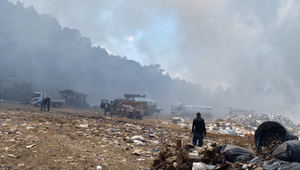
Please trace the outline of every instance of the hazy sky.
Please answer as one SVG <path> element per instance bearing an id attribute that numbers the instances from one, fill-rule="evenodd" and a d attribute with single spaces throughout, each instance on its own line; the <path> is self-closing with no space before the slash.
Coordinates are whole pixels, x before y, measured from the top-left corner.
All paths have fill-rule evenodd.
<path id="1" fill-rule="evenodd" d="M 95 46 L 99 45 L 108 49 L 111 53 L 120 55 L 137 61 L 145 65 L 150 64 L 159 64 L 170 73 L 199 83 L 203 86 L 213 90 L 219 87 L 231 90 L 237 96 L 241 94 L 250 94 L 247 96 L 253 100 L 264 97 L 260 100 L 272 100 L 270 106 L 285 102 L 290 103 L 293 107 L 300 108 L 299 102 L 300 98 L 300 76 L 299 72 L 300 64 L 299 49 L 300 39 L 300 1 L 294 0 L 243 0 L 192 0 L 188 1 L 176 0 L 149 0 L 145 1 L 137 0 L 90 0 L 86 1 L 78 0 L 21 0 L 27 7 L 32 6 L 41 14 L 49 14 L 57 19 L 63 27 L 77 28 L 85 36 L 90 38 Z"/>

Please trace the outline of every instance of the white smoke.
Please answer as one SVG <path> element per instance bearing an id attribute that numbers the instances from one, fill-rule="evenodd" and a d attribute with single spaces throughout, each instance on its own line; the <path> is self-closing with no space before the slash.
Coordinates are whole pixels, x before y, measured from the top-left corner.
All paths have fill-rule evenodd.
<path id="1" fill-rule="evenodd" d="M 47 13 L 55 17 L 64 26 L 79 29 L 83 35 L 90 37 L 94 44 L 100 44 L 114 53 L 125 56 L 145 64 L 152 64 L 159 63 L 169 72 L 173 75 L 179 75 L 198 83 L 212 91 L 207 103 L 222 103 L 237 107 L 259 110 L 283 112 L 297 112 L 300 107 L 299 77 L 300 60 L 299 56 L 300 26 L 300 1 L 292 0 L 277 0 L 271 1 L 249 0 L 242 1 L 232 0 L 193 0 L 189 1 L 175 0 L 150 0 L 146 1 L 134 0 L 123 1 L 119 0 L 106 1 L 102 0 L 92 0 L 85 2 L 78 0 L 21 0 L 27 6 L 34 6 L 39 13 Z"/>

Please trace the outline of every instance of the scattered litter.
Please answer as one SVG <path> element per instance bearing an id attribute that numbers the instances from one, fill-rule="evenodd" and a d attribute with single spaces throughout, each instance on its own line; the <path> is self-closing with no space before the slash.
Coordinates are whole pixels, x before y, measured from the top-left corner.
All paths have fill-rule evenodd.
<path id="1" fill-rule="evenodd" d="M 134 140 L 133 142 L 137 145 L 145 145 L 145 143 L 139 140 Z"/>
<path id="2" fill-rule="evenodd" d="M 135 140 L 140 140 L 141 141 L 145 139 L 141 136 L 134 136 L 130 139 Z"/>
<path id="3" fill-rule="evenodd" d="M 26 146 L 26 148 L 31 148 L 35 146 L 37 144 L 34 144 Z"/>
<path id="4" fill-rule="evenodd" d="M 207 170 L 211 169 L 209 166 L 201 162 L 194 162 L 193 165 L 192 170 Z"/>
<path id="5" fill-rule="evenodd" d="M 34 127 L 32 126 L 27 126 L 26 128 L 27 130 L 34 129 Z"/>
<path id="6" fill-rule="evenodd" d="M 208 130 L 215 133 L 219 133 L 224 134 L 226 133 L 234 135 L 250 137 L 254 136 L 254 133 L 258 126 L 264 122 L 270 121 L 274 121 L 279 123 L 292 133 L 298 136 L 300 136 L 300 125 L 295 124 L 295 123 L 288 118 L 278 114 L 231 114 L 226 117 L 222 119 L 218 119 L 207 123 L 206 125 Z"/>
<path id="7" fill-rule="evenodd" d="M 98 165 L 96 169 L 97 170 L 102 170 L 102 166 Z"/>
<path id="8" fill-rule="evenodd" d="M 178 125 L 183 128 L 187 128 L 191 127 L 191 123 L 190 122 L 186 120 L 181 117 L 173 117 L 172 119 L 172 123 Z"/>
<path id="9" fill-rule="evenodd" d="M 142 120 L 132 120 L 116 117 L 102 117 L 98 115 L 86 114 L 81 110 L 73 114 L 68 111 L 58 110 L 62 113 L 42 114 L 38 112 L 17 112 L 13 109 L 4 111 L 0 107 L 0 121 L 1 125 L 0 134 L 3 143 L 0 157 L 4 168 L 8 170 L 7 165 L 19 166 L 17 169 L 24 169 L 47 158 L 51 164 L 43 165 L 42 169 L 59 169 L 63 167 L 67 169 L 85 169 L 82 162 L 85 162 L 89 169 L 118 169 L 126 167 L 130 169 L 137 169 L 146 167 L 152 169 L 194 169 L 198 168 L 207 169 L 260 169 L 264 167 L 277 166 L 281 168 L 299 165 L 296 155 L 300 155 L 297 150 L 300 146 L 292 144 L 293 135 L 293 128 L 297 129 L 298 125 L 283 117 L 269 114 L 263 115 L 253 115 L 249 114 L 231 115 L 223 119 L 206 122 L 207 134 L 204 139 L 204 145 L 200 147 L 191 145 L 192 135 L 190 127 L 191 122 L 182 118 L 175 118 L 163 120 L 154 120 L 146 118 Z M 280 128 L 270 128 L 275 132 L 270 135 L 261 135 L 259 126 L 270 119 L 277 119 L 286 130 L 282 136 Z M 262 152 L 265 148 L 270 157 L 263 158 Z M 262 148 L 259 153 L 255 152 L 257 147 Z M 286 158 L 283 155 L 293 155 Z M 26 158 L 21 154 L 26 153 Z M 37 110 L 39 108 L 28 108 Z M 25 160 L 29 158 L 32 162 Z M 294 162 L 284 162 L 288 160 Z"/>
<path id="10" fill-rule="evenodd" d="M 174 117 L 173 116 L 172 121 L 174 124 L 185 123 L 185 120 L 183 118 L 179 117 Z"/>
<path id="11" fill-rule="evenodd" d="M 13 154 L 8 154 L 8 156 L 13 158 L 17 158 L 18 157 Z"/>
<path id="12" fill-rule="evenodd" d="M 88 128 L 88 124 L 79 124 L 81 125 L 77 125 L 77 127 L 84 128 Z"/>
<path id="13" fill-rule="evenodd" d="M 137 161 L 144 161 L 146 159 L 140 158 L 138 158 Z"/>

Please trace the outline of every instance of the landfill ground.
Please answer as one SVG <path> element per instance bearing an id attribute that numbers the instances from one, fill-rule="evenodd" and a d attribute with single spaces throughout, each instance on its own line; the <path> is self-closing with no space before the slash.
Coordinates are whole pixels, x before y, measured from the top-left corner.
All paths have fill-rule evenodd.
<path id="1" fill-rule="evenodd" d="M 99 164 L 104 169 L 150 169 L 154 161 L 158 156 L 160 151 L 167 149 L 175 150 L 177 140 L 181 139 L 184 145 L 190 143 L 192 137 L 190 125 L 184 126 L 180 126 L 172 123 L 171 120 L 165 119 L 147 117 L 142 120 L 131 120 L 126 118 L 105 116 L 98 111 L 69 109 L 51 109 L 50 113 L 44 112 L 40 112 L 39 108 L 28 105 L 9 103 L 0 103 L 0 169 L 95 169 Z M 209 144 L 215 143 L 218 145 L 229 143 L 244 147 L 255 151 L 254 140 L 251 136 L 244 137 L 212 133 L 208 132 L 204 140 L 205 147 Z"/>

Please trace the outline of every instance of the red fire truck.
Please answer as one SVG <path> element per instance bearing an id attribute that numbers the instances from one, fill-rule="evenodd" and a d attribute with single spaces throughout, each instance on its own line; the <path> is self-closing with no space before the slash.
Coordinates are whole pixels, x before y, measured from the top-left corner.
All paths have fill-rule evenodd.
<path id="1" fill-rule="evenodd" d="M 145 95 L 141 95 L 125 94 L 124 97 L 126 98 L 112 99 L 105 99 L 101 100 L 101 108 L 105 109 L 106 108 L 108 113 L 109 112 L 113 115 L 118 115 L 134 119 L 142 119 L 144 115 L 145 116 L 149 116 L 153 114 L 155 112 L 159 112 L 160 110 L 156 108 L 156 104 L 154 100 L 148 99 L 142 99 L 145 98 Z M 149 100 L 150 101 L 152 102 L 150 104 Z"/>

